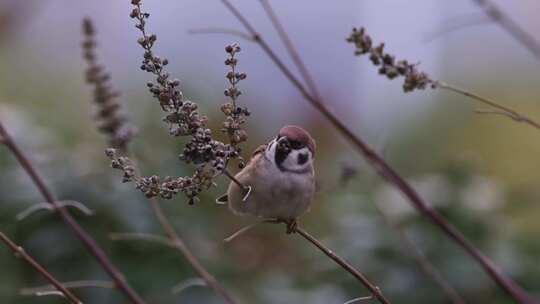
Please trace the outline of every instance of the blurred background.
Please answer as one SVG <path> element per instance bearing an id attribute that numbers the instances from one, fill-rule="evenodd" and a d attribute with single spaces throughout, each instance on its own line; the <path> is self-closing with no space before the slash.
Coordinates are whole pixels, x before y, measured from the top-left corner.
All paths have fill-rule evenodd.
<path id="1" fill-rule="evenodd" d="M 380 76 L 367 58 L 353 56 L 353 46 L 344 42 L 353 26 L 365 26 L 375 42 L 385 42 L 387 51 L 415 63 L 434 78 L 467 88 L 540 119 L 539 61 L 496 24 L 488 20 L 474 1 L 374 1 L 270 1 L 290 34 L 330 108 L 357 133 L 374 146 L 427 199 L 509 275 L 540 301 L 540 209 L 539 172 L 540 132 L 503 117 L 473 113 L 482 106 L 465 97 L 448 92 L 429 90 L 403 94 L 400 80 L 390 81 Z M 81 57 L 81 19 L 86 16 L 93 19 L 97 28 L 99 62 L 107 66 L 130 121 L 140 130 L 132 145 L 144 175 L 187 175 L 194 169 L 177 160 L 184 141 L 169 136 L 158 105 L 149 95 L 145 84 L 152 77 L 139 69 L 143 51 L 136 43 L 139 34 L 130 18 L 130 1 L 0 0 L 0 119 L 33 161 L 59 199 L 80 201 L 97 213 L 90 217 L 72 212 L 124 272 L 132 285 L 150 303 L 223 303 L 211 288 L 192 287 L 174 295 L 170 289 L 197 276 L 188 263 L 174 250 L 143 242 L 113 242 L 107 237 L 110 232 L 162 233 L 147 201 L 131 184 L 124 184 L 103 153 L 107 145 L 105 137 L 95 129 L 91 89 L 84 81 L 85 64 Z M 146 1 L 142 4 L 151 15 L 146 29 L 158 36 L 155 53 L 170 60 L 169 71 L 182 82 L 183 95 L 199 104 L 217 135 L 223 117 L 218 106 L 226 101 L 223 91 L 227 86 L 224 46 L 237 40 L 242 46 L 238 68 L 249 76 L 239 84 L 243 93 L 238 102 L 253 111 L 246 127 L 250 137 L 244 151 L 249 151 L 272 138 L 283 124 L 298 124 L 311 131 L 318 143 L 316 166 L 321 189 L 310 213 L 302 218 L 302 225 L 369 277 L 394 303 L 450 303 L 446 296 L 403 249 L 398 236 L 387 224 L 377 208 L 382 209 L 416 244 L 469 303 L 514 303 L 466 254 L 417 213 L 401 195 L 375 175 L 373 171 L 289 83 L 256 44 L 226 35 L 188 34 L 188 30 L 212 27 L 244 29 L 219 1 L 174 0 Z M 218 187 L 204 193 L 199 204 L 189 207 L 183 196 L 161 203 L 179 233 L 204 264 L 242 303 L 303 303 L 338 304 L 369 294 L 358 282 L 298 236 L 286 235 L 282 226 L 262 225 L 226 245 L 222 240 L 254 219 L 233 216 L 225 207 L 215 205 L 214 198 L 223 193 L 228 181 L 221 177 Z M 17 222 L 16 214 L 43 199 L 7 149 L 0 147 L 0 229 L 20 244 L 61 281 L 110 279 L 56 215 L 42 212 Z M 64 303 L 60 297 L 21 297 L 18 290 L 46 283 L 33 269 L 0 246 L 0 302 L 5 303 Z M 295 73 L 294 68 L 258 1 L 233 1 Z M 540 26 L 537 0 L 505 1 L 493 1 L 533 35 Z M 127 303 L 120 293 L 105 289 L 83 289 L 76 291 L 86 303 Z M 447 31 L 457 25 L 467 25 L 455 31 Z"/>

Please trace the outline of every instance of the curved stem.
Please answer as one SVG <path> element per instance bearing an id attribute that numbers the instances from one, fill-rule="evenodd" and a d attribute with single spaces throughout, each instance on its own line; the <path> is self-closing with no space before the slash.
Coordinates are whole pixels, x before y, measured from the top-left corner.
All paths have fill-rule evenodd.
<path id="1" fill-rule="evenodd" d="M 540 60 L 540 43 L 530 34 L 526 31 L 518 24 L 513 20 L 501 9 L 497 6 L 491 1 L 487 0 L 472 0 L 482 8 L 488 17 L 489 17 L 501 26 L 505 30 L 516 40 L 521 44 L 527 48 L 536 58 Z"/>
<path id="2" fill-rule="evenodd" d="M 204 281 L 223 297 L 226 303 L 233 304 L 237 303 L 229 292 L 216 280 L 214 276 L 209 273 L 182 240 L 176 232 L 171 224 L 166 217 L 159 203 L 156 199 L 149 199 L 154 212 L 160 224 L 170 240 L 170 245 L 180 251 Z"/>
<path id="3" fill-rule="evenodd" d="M 390 303 L 384 296 L 378 287 L 371 283 L 362 273 L 355 269 L 352 265 L 329 249 L 314 237 L 312 236 L 306 231 L 303 228 L 297 227 L 296 232 L 319 249 L 321 251 L 344 269 L 354 276 L 358 280 L 369 290 L 370 290 L 374 297 L 378 299 L 382 303 Z"/>

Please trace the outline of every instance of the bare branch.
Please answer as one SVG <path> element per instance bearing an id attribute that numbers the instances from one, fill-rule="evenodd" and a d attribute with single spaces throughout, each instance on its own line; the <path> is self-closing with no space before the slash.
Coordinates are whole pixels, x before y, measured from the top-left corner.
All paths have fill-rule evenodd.
<path id="1" fill-rule="evenodd" d="M 179 237 L 170 223 L 166 218 L 160 206 L 158 201 L 154 199 L 149 199 L 150 202 L 159 221 L 168 237 L 144 233 L 110 233 L 109 236 L 113 241 L 124 241 L 139 240 L 157 243 L 166 246 L 177 249 L 188 261 L 205 282 L 209 286 L 213 288 L 217 293 L 223 296 L 227 303 L 231 304 L 235 304 L 236 302 L 232 296 L 204 267 Z"/>
<path id="2" fill-rule="evenodd" d="M 463 28 L 478 25 L 484 25 L 490 22 L 491 20 L 477 13 L 472 13 L 474 14 L 461 15 L 445 21 L 440 27 L 435 29 L 430 32 L 426 33 L 422 39 L 424 43 L 428 43 L 442 36 L 451 32 L 456 31 Z"/>
<path id="3" fill-rule="evenodd" d="M 248 41 L 254 41 L 253 37 L 248 34 L 244 32 L 233 29 L 223 28 L 219 28 L 215 27 L 217 28 L 200 28 L 187 30 L 189 34 L 223 34 L 235 36 Z"/>
<path id="4" fill-rule="evenodd" d="M 318 99 L 320 98 L 320 94 L 315 83 L 301 57 L 295 47 L 292 41 L 273 9 L 268 0 L 260 0 L 260 2 L 267 15 L 278 33 L 280 38 L 285 46 L 290 56 L 295 64 L 313 96 Z"/>
<path id="5" fill-rule="evenodd" d="M 172 288 L 171 292 L 174 294 L 178 294 L 191 287 L 197 286 L 201 286 L 204 287 L 208 286 L 204 280 L 200 278 L 191 278 L 181 282 Z"/>
<path id="6" fill-rule="evenodd" d="M 149 201 L 158 220 L 169 239 L 169 243 L 181 253 L 188 261 L 205 282 L 224 298 L 225 301 L 230 304 L 236 304 L 237 302 L 229 292 L 217 281 L 213 275 L 208 272 L 175 231 L 173 226 L 168 220 L 163 212 L 159 203 L 156 199 L 150 199 Z"/>
<path id="7" fill-rule="evenodd" d="M 65 297 L 70 302 L 76 304 L 82 304 L 82 301 L 80 300 L 72 293 L 67 289 L 49 273 L 46 269 L 33 259 L 30 255 L 26 253 L 24 249 L 16 244 L 4 234 L 5 233 L 0 232 L 0 240 L 9 247 L 14 254 L 21 257 L 31 266 L 37 271 L 55 287 L 56 291 L 51 291 L 47 294 L 43 293 L 38 295 L 58 294 Z"/>
<path id="8" fill-rule="evenodd" d="M 87 280 L 80 280 L 82 281 L 78 281 L 60 282 L 66 289 L 91 288 L 115 289 L 115 283 L 107 281 Z M 24 296 L 33 296 L 41 294 L 45 292 L 49 292 L 54 290 L 54 285 L 43 285 L 45 286 L 40 286 L 28 288 L 22 288 L 19 293 Z"/>
<path id="9" fill-rule="evenodd" d="M 382 303 L 390 303 L 383 295 L 379 288 L 370 282 L 362 273 L 355 269 L 352 265 L 329 249 L 303 229 L 297 226 L 297 233 L 305 239 L 310 242 L 326 255 L 343 268 L 351 274 L 365 286 L 373 295 L 376 298 Z"/>
<path id="10" fill-rule="evenodd" d="M 437 81 L 437 87 L 455 92 L 463 95 L 469 97 L 473 98 L 481 102 L 497 109 L 499 114 L 503 113 L 517 122 L 525 123 L 530 125 L 540 130 L 540 123 L 537 122 L 526 116 L 496 102 L 492 100 L 487 98 L 471 92 L 443 82 Z"/>
<path id="11" fill-rule="evenodd" d="M 391 216 L 375 203 L 374 205 L 379 212 L 386 223 L 395 233 L 398 237 L 406 253 L 410 255 L 420 267 L 424 273 L 432 279 L 443 291 L 453 304 L 465 304 L 466 302 L 450 283 L 446 280 L 442 274 L 426 257 L 420 249 L 407 235 L 392 218 Z"/>
<path id="12" fill-rule="evenodd" d="M 134 304 L 143 304 L 144 300 L 133 290 L 127 282 L 124 276 L 112 263 L 108 257 L 95 241 L 78 223 L 69 213 L 65 208 L 59 205 L 51 190 L 46 185 L 44 181 L 32 165 L 29 159 L 12 139 L 4 128 L 0 121 L 0 136 L 4 138 L 4 144 L 13 154 L 49 204 L 51 204 L 58 213 L 62 219 L 73 231 L 76 235 L 86 247 L 89 252 L 94 256 L 106 271 L 115 282 L 121 292 Z"/>
<path id="13" fill-rule="evenodd" d="M 54 207 L 48 203 L 44 202 L 43 203 L 35 204 L 29 207 L 16 215 L 16 219 L 19 221 L 23 220 L 29 216 L 41 210 L 54 211 Z M 60 207 L 72 207 L 78 210 L 82 213 L 88 216 L 92 216 L 94 213 L 94 211 L 90 209 L 83 204 L 79 202 L 71 200 L 66 200 L 64 201 L 59 201 L 57 202 Z"/>
<path id="14" fill-rule="evenodd" d="M 350 300 L 342 304 L 348 304 L 357 303 L 359 302 L 373 299 L 373 296 L 367 296 L 365 297 L 360 297 L 353 299 Z"/>
<path id="15" fill-rule="evenodd" d="M 295 232 L 314 245 L 325 254 L 345 270 L 351 274 L 367 288 L 371 291 L 374 296 L 382 303 L 390 303 L 382 294 L 379 288 L 371 283 L 364 275 L 353 266 L 324 245 L 318 240 L 302 228 L 297 226 L 290 232 Z M 266 219 L 261 222 L 246 226 L 235 233 L 231 236 L 225 239 L 230 241 L 239 235 L 250 230 L 255 226 L 259 224 L 264 223 L 278 224 L 282 223 L 289 224 L 285 221 L 276 219 Z"/>
<path id="16" fill-rule="evenodd" d="M 231 235 L 223 240 L 224 243 L 228 243 L 232 241 L 241 235 L 242 235 L 251 230 L 251 229 L 264 222 L 258 222 L 244 227 L 235 232 Z"/>
<path id="17" fill-rule="evenodd" d="M 504 116 L 509 118 L 515 121 L 521 122 L 521 120 L 520 118 L 503 111 L 498 110 L 484 109 L 478 109 L 474 112 L 477 114 L 490 114 Z"/>
<path id="18" fill-rule="evenodd" d="M 530 51 L 536 58 L 540 60 L 540 43 L 530 34 L 526 31 L 518 24 L 512 19 L 501 9 L 497 6 L 490 0 L 472 0 L 484 10 L 485 14 L 502 27 L 506 31 L 516 40 Z"/>

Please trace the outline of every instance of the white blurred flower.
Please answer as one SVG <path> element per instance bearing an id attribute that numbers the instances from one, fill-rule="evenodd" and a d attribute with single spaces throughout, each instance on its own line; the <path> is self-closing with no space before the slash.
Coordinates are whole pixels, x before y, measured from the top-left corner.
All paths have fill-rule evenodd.
<path id="1" fill-rule="evenodd" d="M 485 177 L 478 176 L 473 178 L 469 184 L 461 190 L 460 197 L 463 204 L 468 208 L 479 211 L 487 211 L 495 209 L 503 205 L 504 201 L 504 190 L 501 185 L 492 179 Z"/>
<path id="2" fill-rule="evenodd" d="M 452 187 L 446 179 L 439 175 L 431 174 L 408 180 L 414 189 L 419 193 L 421 197 L 434 206 L 441 206 L 449 201 L 446 199 L 449 197 L 452 191 Z M 374 198 L 377 204 L 383 209 L 385 213 L 393 217 L 400 217 L 408 215 L 415 212 L 414 208 L 406 198 L 393 186 L 386 184 L 384 184 L 374 191 Z"/>

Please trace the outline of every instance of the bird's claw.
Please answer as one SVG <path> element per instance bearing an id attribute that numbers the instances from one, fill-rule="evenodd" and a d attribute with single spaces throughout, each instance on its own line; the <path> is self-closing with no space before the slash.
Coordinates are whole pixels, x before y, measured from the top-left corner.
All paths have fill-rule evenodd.
<path id="1" fill-rule="evenodd" d="M 292 234 L 296 233 L 298 225 L 297 220 L 295 219 L 290 219 L 292 220 L 287 220 L 285 221 L 287 228 L 286 233 L 288 234 Z"/>
<path id="2" fill-rule="evenodd" d="M 246 186 L 244 189 L 244 197 L 242 198 L 242 202 L 246 202 L 250 195 L 252 190 L 252 187 L 250 186 Z"/>

